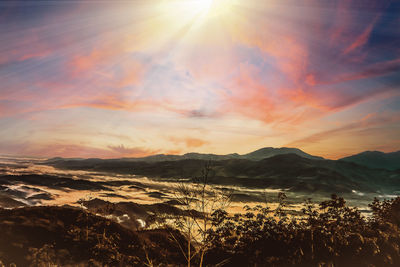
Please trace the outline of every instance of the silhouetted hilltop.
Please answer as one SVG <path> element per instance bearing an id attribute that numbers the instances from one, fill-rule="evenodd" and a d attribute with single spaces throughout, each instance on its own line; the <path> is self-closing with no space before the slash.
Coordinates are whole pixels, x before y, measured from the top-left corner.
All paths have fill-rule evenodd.
<path id="1" fill-rule="evenodd" d="M 306 153 L 299 149 L 295 148 L 290 148 L 284 147 L 280 148 L 266 147 L 267 148 L 262 148 L 253 152 L 246 154 L 241 156 L 241 158 L 252 160 L 259 160 L 272 157 L 277 155 L 288 154 L 295 154 L 302 157 L 310 159 L 323 159 L 322 157 L 314 156 L 311 155 Z"/>
<path id="2" fill-rule="evenodd" d="M 366 151 L 361 153 L 351 156 L 339 159 L 343 161 L 352 162 L 372 168 L 382 169 L 395 170 L 400 170 L 400 151 L 388 153 L 384 153 L 379 151 Z"/>

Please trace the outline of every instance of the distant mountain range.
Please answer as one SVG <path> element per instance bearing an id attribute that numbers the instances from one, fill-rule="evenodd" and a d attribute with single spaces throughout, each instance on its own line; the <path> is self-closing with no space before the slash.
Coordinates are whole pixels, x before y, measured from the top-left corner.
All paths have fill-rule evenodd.
<path id="1" fill-rule="evenodd" d="M 244 159 L 257 161 L 283 154 L 295 154 L 306 159 L 323 160 L 325 159 L 319 156 L 311 155 L 297 148 L 280 147 L 282 148 L 265 147 L 249 153 L 241 155 L 237 153 L 223 155 L 196 153 L 188 153 L 181 155 L 172 155 L 160 154 L 137 158 L 130 158 L 110 159 L 110 161 L 126 161 L 149 162 L 176 161 L 191 159 L 202 160 L 208 160 L 215 161 L 233 159 Z M 367 151 L 354 155 L 338 159 L 341 161 L 351 162 L 371 168 L 376 169 L 400 170 L 400 151 L 388 153 L 385 153 L 377 151 Z M 56 158 L 52 158 L 47 161 L 49 163 L 56 162 L 62 160 L 77 161 L 86 160 L 81 158 L 70 158 L 66 159 L 57 157 Z M 101 160 L 93 157 L 92 161 Z"/>
<path id="2" fill-rule="evenodd" d="M 216 160 L 239 159 L 260 160 L 278 155 L 287 154 L 295 154 L 305 158 L 312 159 L 323 159 L 322 157 L 314 156 L 306 153 L 299 149 L 295 148 L 291 148 L 283 147 L 281 148 L 265 147 L 249 153 L 241 155 L 236 153 L 229 154 L 223 155 L 210 154 L 194 153 L 188 153 L 181 155 L 169 155 L 163 154 L 153 155 L 145 157 L 135 158 L 125 158 L 117 159 L 115 160 L 136 161 L 154 162 L 167 161 L 177 161 L 186 159 L 209 160 L 215 161 Z M 63 158 L 58 157 L 49 159 L 49 162 L 57 161 L 58 160 L 62 160 Z M 84 160 L 79 158 L 67 159 L 70 160 Z"/>
<path id="3" fill-rule="evenodd" d="M 351 156 L 340 159 L 343 161 L 352 162 L 372 168 L 382 169 L 395 170 L 400 170 L 400 151 L 389 153 L 385 153 L 377 151 L 367 151 Z"/>
<path id="4" fill-rule="evenodd" d="M 319 192 L 340 193 L 363 192 L 385 194 L 400 194 L 400 170 L 396 171 L 382 168 L 376 169 L 343 159 L 339 160 L 328 160 L 308 154 L 298 149 L 292 148 L 264 148 L 242 156 L 238 154 L 220 155 L 191 153 L 180 156 L 170 155 L 157 155 L 144 158 L 126 159 L 87 159 L 83 160 L 71 159 L 52 159 L 44 163 L 62 169 L 67 169 L 110 172 L 136 175 L 170 180 L 185 178 L 198 177 L 201 173 L 202 168 L 207 161 L 211 161 L 213 166 L 212 183 L 223 185 L 236 185 L 245 187 L 264 188 L 275 188 L 286 189 L 296 192 Z"/>

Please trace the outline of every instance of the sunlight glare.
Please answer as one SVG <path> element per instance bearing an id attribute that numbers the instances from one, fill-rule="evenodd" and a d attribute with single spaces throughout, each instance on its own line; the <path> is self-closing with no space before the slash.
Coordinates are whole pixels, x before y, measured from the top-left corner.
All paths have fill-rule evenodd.
<path id="1" fill-rule="evenodd" d="M 213 17 L 223 15 L 233 4 L 234 0 L 190 0 L 184 1 L 180 1 L 167 1 L 163 2 L 163 10 L 174 16 L 176 20 L 177 19 L 199 17 L 203 19 L 207 17 Z M 176 15 L 178 14 L 180 15 L 177 18 Z"/>
<path id="2" fill-rule="evenodd" d="M 196 0 L 194 1 L 193 2 L 193 7 L 196 13 L 201 13 L 208 12 L 212 6 L 214 1 L 215 0 Z"/>

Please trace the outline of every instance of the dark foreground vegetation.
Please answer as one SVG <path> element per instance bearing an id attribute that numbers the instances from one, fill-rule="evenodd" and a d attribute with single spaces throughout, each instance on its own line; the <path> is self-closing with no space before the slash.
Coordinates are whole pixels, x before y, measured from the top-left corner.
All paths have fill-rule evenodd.
<path id="1" fill-rule="evenodd" d="M 270 210 L 262 206 L 247 209 L 247 213 L 231 215 L 220 209 L 210 214 L 210 224 L 200 243 L 188 242 L 187 229 L 174 229 L 170 226 L 158 224 L 159 229 L 145 230 L 131 230 L 113 221 L 81 209 L 69 207 L 27 207 L 16 209 L 0 210 L 0 259 L 6 267 L 13 263 L 17 266 L 187 266 L 282 266 L 400 266 L 400 198 L 383 201 L 375 200 L 370 206 L 373 214 L 367 218 L 363 217 L 357 209 L 345 206 L 345 199 L 333 195 L 331 199 L 316 206 L 307 201 L 301 218 L 287 215 L 284 194 L 279 194 L 280 204 L 276 210 Z M 187 254 L 188 245 L 191 251 L 189 265 Z"/>
<path id="2" fill-rule="evenodd" d="M 12 210 L 0 210 L 0 260 L 7 266 L 13 262 L 17 266 L 144 266 L 153 259 L 164 263 L 169 262 L 184 263 L 177 244 L 170 241 L 168 231 L 162 230 L 132 231 L 115 222 L 77 208 L 67 207 L 26 207 Z M 184 237 L 176 231 L 174 234 L 180 242 L 184 242 Z"/>
<path id="3" fill-rule="evenodd" d="M 381 202 L 376 199 L 370 206 L 374 214 L 366 220 L 356 208 L 346 207 L 344 199 L 332 194 L 331 200 L 320 203 L 318 208 L 314 208 L 309 202 L 303 210 L 304 219 L 289 219 L 283 208 L 284 204 L 274 211 L 274 217 L 272 217 L 269 210 L 259 206 L 248 210 L 247 214 L 230 216 L 225 211 L 219 211 L 214 214 L 216 229 L 212 230 L 209 236 L 212 247 L 206 255 L 211 265 L 227 258 L 228 266 L 383 266 L 400 266 L 400 252 L 399 248 L 400 240 L 400 198 Z"/>

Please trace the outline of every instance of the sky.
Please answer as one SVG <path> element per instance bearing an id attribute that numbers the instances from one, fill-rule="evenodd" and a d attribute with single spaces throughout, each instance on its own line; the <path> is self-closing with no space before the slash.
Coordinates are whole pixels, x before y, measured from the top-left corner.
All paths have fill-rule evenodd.
<path id="1" fill-rule="evenodd" d="M 165 0 L 97 1 L 26 1 L 0 1 L 0 154 L 46 157 L 94 157 L 103 158 L 140 157 L 153 154 L 180 154 L 191 152 L 224 154 L 231 153 L 247 153 L 262 147 L 296 147 L 308 153 L 334 159 L 369 150 L 388 152 L 400 150 L 400 1 L 377 0 Z"/>

